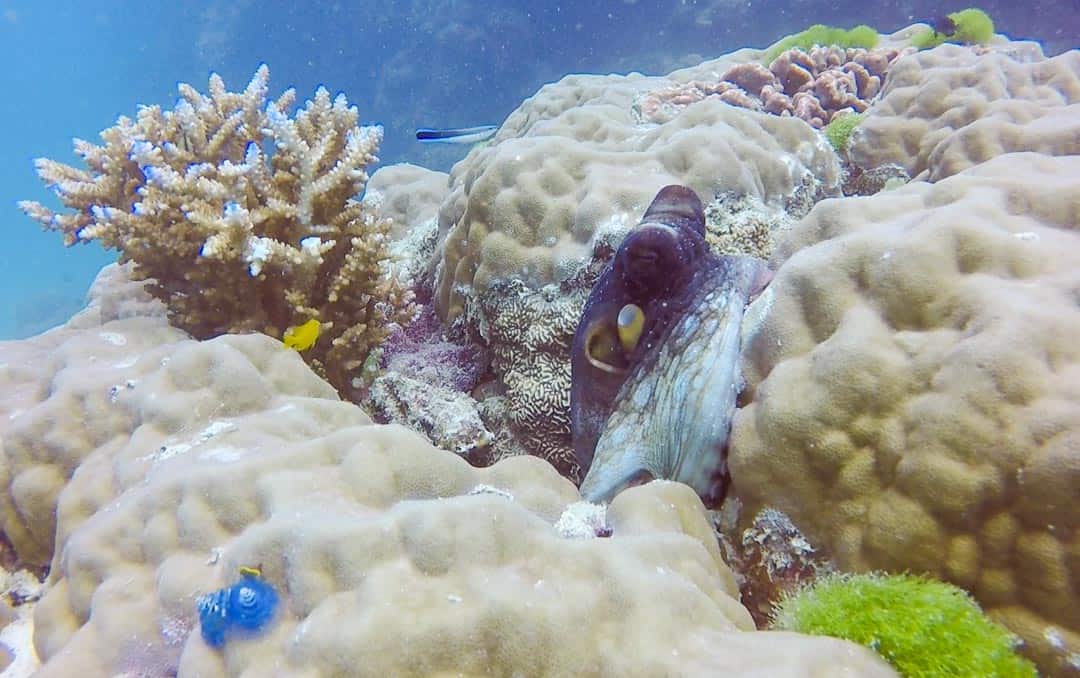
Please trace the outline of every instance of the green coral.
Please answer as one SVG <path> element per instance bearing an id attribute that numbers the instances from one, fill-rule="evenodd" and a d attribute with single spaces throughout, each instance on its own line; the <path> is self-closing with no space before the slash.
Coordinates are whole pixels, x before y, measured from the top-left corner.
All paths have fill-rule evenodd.
<path id="1" fill-rule="evenodd" d="M 878 32 L 870 26 L 860 25 L 850 29 L 831 27 L 821 24 L 815 24 L 801 32 L 785 37 L 768 49 L 766 53 L 766 62 L 770 63 L 777 58 L 780 54 L 789 49 L 798 49 L 807 50 L 815 45 L 827 46 L 834 45 L 847 48 L 852 47 L 872 48 L 878 44 L 879 38 Z"/>
<path id="2" fill-rule="evenodd" d="M 912 45 L 918 49 L 928 49 L 947 42 L 966 44 L 987 44 L 994 35 L 994 23 L 988 14 L 982 10 L 975 8 L 969 8 L 946 15 L 955 28 L 952 33 L 943 33 L 931 28 L 913 37 Z"/>
<path id="3" fill-rule="evenodd" d="M 863 119 L 866 114 L 858 113 L 848 113 L 835 116 L 823 130 L 826 137 L 835 150 L 842 153 L 846 150 L 850 137 L 854 130 Z"/>
<path id="4" fill-rule="evenodd" d="M 988 619 L 967 593 L 951 584 L 906 574 L 896 575 L 874 574 L 850 575 L 829 575 L 783 601 L 774 612 L 773 628 L 848 639 L 874 649 L 904 676 L 911 678 L 958 676 L 1035 677 L 1037 673 L 1033 665 L 1014 652 L 1015 637 Z"/>

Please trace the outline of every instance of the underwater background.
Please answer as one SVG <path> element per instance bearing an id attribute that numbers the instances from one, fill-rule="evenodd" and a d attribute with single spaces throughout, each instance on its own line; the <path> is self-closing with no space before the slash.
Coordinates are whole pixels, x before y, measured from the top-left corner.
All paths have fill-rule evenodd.
<path id="1" fill-rule="evenodd" d="M 46 233 L 14 207 L 18 199 L 51 200 L 33 171 L 32 159 L 43 156 L 71 162 L 71 136 L 97 141 L 97 133 L 140 104 L 173 104 L 177 82 L 203 83 L 211 70 L 220 74 L 230 88 L 241 88 L 261 61 L 271 65 L 275 92 L 293 85 L 304 100 L 323 82 L 358 106 L 364 123 L 381 123 L 387 129 L 380 155 L 383 164 L 410 162 L 445 172 L 469 150 L 461 146 L 422 146 L 414 141 L 413 128 L 496 124 L 541 85 L 571 73 L 643 72 L 658 75 L 745 46 L 763 46 L 813 23 L 848 26 L 864 23 L 889 31 L 966 7 L 970 2 L 903 1 L 883 3 L 791 0 L 623 1 L 581 3 L 450 0 L 394 0 L 378 3 L 320 2 L 299 10 L 293 3 L 243 0 L 197 3 L 112 1 L 106 2 L 0 2 L 0 83 L 6 96 L 0 97 L 0 222 L 6 242 L 0 250 L 0 338 L 23 338 L 63 322 L 83 304 L 86 288 L 102 265 L 116 257 L 94 245 L 63 249 L 56 234 Z M 979 4 L 995 18 L 997 30 L 1014 38 L 1039 38 L 1048 56 L 1076 46 L 1080 28 L 1075 0 L 1018 2 L 991 0 Z"/>

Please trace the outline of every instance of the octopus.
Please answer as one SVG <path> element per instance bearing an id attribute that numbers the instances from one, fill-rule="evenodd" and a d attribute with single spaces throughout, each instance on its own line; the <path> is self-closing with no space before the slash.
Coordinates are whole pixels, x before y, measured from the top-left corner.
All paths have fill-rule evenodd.
<path id="1" fill-rule="evenodd" d="M 651 203 L 638 226 L 626 237 L 592 289 L 571 346 L 571 426 L 574 451 L 585 475 L 580 488 L 584 500 L 599 503 L 610 501 L 620 490 L 656 479 L 676 480 L 692 487 L 709 507 L 721 504 L 729 482 L 726 459 L 727 443 L 741 385 L 739 367 L 741 325 L 747 304 L 767 286 L 772 275 L 764 261 L 752 257 L 715 255 L 706 244 L 704 208 L 696 193 L 684 186 L 665 186 Z"/>

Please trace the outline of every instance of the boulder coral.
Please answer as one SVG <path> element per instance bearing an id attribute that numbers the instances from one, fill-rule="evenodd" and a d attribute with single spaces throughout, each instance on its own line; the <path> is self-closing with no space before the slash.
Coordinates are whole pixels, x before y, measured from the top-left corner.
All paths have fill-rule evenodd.
<path id="1" fill-rule="evenodd" d="M 451 191 L 440 212 L 440 230 L 446 237 L 435 303 L 441 316 L 452 321 L 462 314 L 468 287 L 481 294 L 497 281 L 518 278 L 534 289 L 571 278 L 590 257 L 594 236 L 619 223 L 624 231 L 636 221 L 660 188 L 669 184 L 687 185 L 707 202 L 720 192 L 751 194 L 769 203 L 783 204 L 805 193 L 818 197 L 839 194 L 839 164 L 829 145 L 802 121 L 738 109 L 713 98 L 695 103 L 673 119 L 660 125 L 643 125 L 634 117 L 633 102 L 639 94 L 663 84 L 666 79 L 641 76 L 573 76 L 542 88 L 510 115 L 489 147 L 472 151 L 451 173 Z"/>
<path id="2" fill-rule="evenodd" d="M 866 170 L 893 163 L 904 168 L 911 177 L 938 181 L 1003 153 L 1030 151 L 1051 155 L 1080 155 L 1080 51 L 1072 50 L 1047 59 L 1037 44 L 1020 42 L 977 49 L 948 44 L 905 57 L 894 64 L 880 96 L 852 136 L 848 152 L 853 164 Z"/>
<path id="3" fill-rule="evenodd" d="M 1044 670 L 1061 671 L 1080 654 L 1080 582 L 1076 548 L 1080 534 L 1080 338 L 1080 201 L 1080 158 L 1015 153 L 1003 155 L 935 183 L 917 182 L 870 197 L 821 201 L 790 233 L 773 258 L 779 270 L 767 291 L 748 311 L 743 368 L 749 385 L 734 421 L 729 460 L 734 490 L 751 516 L 766 504 L 786 512 L 814 544 L 821 545 L 843 571 L 878 569 L 927 573 L 968 589 L 989 613 L 1022 637 Z"/>
<path id="4" fill-rule="evenodd" d="M 355 406 L 344 402 L 293 353 L 265 335 L 228 335 L 202 342 L 184 338 L 156 317 L 111 318 L 0 346 L 0 358 L 7 364 L 50 346 L 54 358 L 5 370 L 1 410 L 4 525 L 25 524 L 28 537 L 17 544 L 21 556 L 52 559 L 45 594 L 36 607 L 34 638 L 43 676 L 185 675 L 402 676 L 450 675 L 621 676 L 763 672 L 773 676 L 846 675 L 884 678 L 896 674 L 870 651 L 842 640 L 755 631 L 696 495 L 684 485 L 657 482 L 622 494 L 604 512 L 605 537 L 571 528 L 581 500 L 573 485 L 544 461 L 523 455 L 479 470 L 400 426 L 374 424 Z M 196 623 L 198 599 L 235 582 L 240 568 L 255 568 L 280 597 L 277 616 L 253 638 L 227 638 L 220 649 L 206 645 Z M 38 493 L 31 506 L 19 489 L 40 486 L 43 479 L 56 493 Z"/>
<path id="5" fill-rule="evenodd" d="M 519 446 L 546 458 L 573 477 L 578 473 L 569 441 L 569 348 L 580 312 L 595 275 L 662 186 L 675 183 L 689 186 L 709 202 L 718 194 L 749 197 L 777 209 L 810 204 L 826 195 L 838 195 L 841 176 L 838 159 L 826 141 L 801 121 L 735 108 L 715 99 L 697 102 L 672 121 L 659 125 L 642 123 L 634 114 L 634 103 L 641 93 L 673 81 L 633 74 L 626 76 L 572 75 L 542 88 L 508 117 L 489 146 L 475 149 L 451 171 L 449 193 L 439 211 L 440 255 L 433 303 L 440 316 L 466 335 L 480 338 L 495 358 L 493 369 L 506 394 L 506 406 Z"/>

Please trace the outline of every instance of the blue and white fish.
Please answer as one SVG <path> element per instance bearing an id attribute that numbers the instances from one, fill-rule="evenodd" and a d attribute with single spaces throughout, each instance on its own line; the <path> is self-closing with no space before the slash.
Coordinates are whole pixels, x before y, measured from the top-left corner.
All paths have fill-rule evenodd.
<path id="1" fill-rule="evenodd" d="M 473 127 L 439 129 L 427 128 L 417 128 L 416 133 L 417 140 L 424 143 L 474 144 L 489 140 L 494 137 L 498 129 L 498 125 L 484 125 Z"/>

